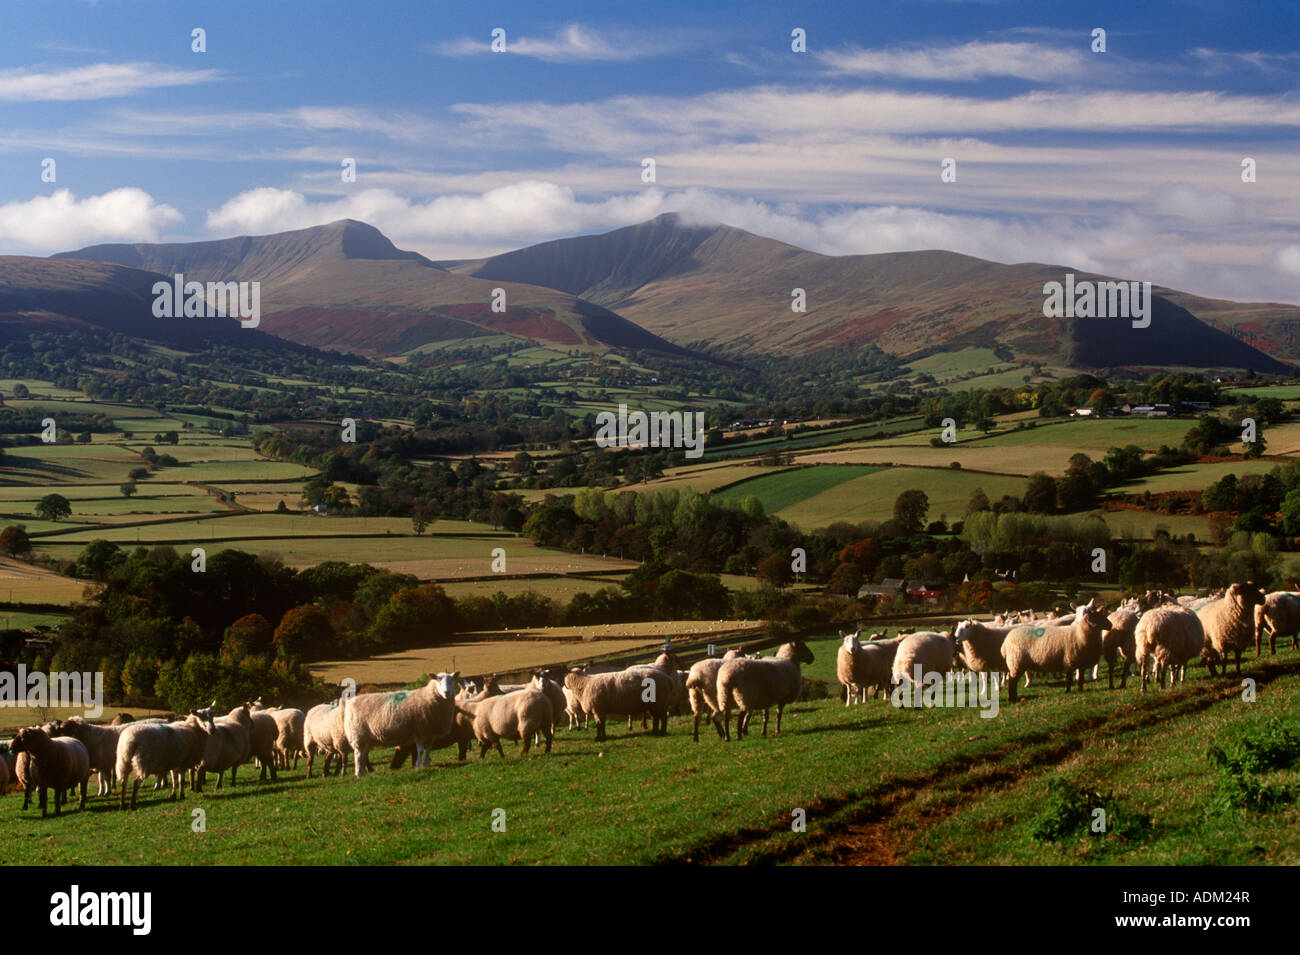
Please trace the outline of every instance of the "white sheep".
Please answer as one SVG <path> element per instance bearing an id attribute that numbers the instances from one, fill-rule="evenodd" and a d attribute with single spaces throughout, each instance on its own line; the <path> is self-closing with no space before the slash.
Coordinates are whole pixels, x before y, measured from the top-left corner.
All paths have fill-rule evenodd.
<path id="1" fill-rule="evenodd" d="M 987 693 L 990 674 L 1005 674 L 1007 669 L 1003 653 L 1003 644 L 1012 627 L 980 622 L 973 619 L 966 619 L 958 623 L 953 632 L 953 639 L 968 670 L 977 674 L 980 693 Z"/>
<path id="2" fill-rule="evenodd" d="M 282 708 L 270 711 L 277 728 L 277 734 L 274 745 L 275 757 L 283 769 L 290 769 L 289 759 L 293 759 L 292 768 L 296 770 L 297 760 L 303 752 L 303 742 L 305 715 L 299 708 Z"/>
<path id="3" fill-rule="evenodd" d="M 899 684 L 906 680 L 916 682 L 919 667 L 920 677 L 923 681 L 928 673 L 947 674 L 952 668 L 954 644 L 952 638 L 942 633 L 930 631 L 922 631 L 905 635 L 898 644 L 892 667 L 892 683 Z"/>
<path id="4" fill-rule="evenodd" d="M 575 668 L 566 675 L 564 684 L 576 693 L 580 707 L 596 722 L 596 741 L 606 740 L 605 721 L 611 716 L 626 716 L 639 715 L 648 710 L 654 721 L 653 733 L 658 736 L 666 733 L 670 701 L 676 689 L 675 677 L 655 668 L 644 667 L 609 673 L 588 673 Z"/>
<path id="5" fill-rule="evenodd" d="M 693 741 L 699 742 L 699 726 L 701 718 L 707 713 L 720 738 L 725 738 L 716 696 L 717 686 L 717 673 L 724 660 L 737 658 L 739 654 L 735 649 L 727 651 L 722 657 L 706 657 L 697 661 L 691 666 L 685 682 L 689 703 L 693 716 Z"/>
<path id="6" fill-rule="evenodd" d="M 1241 653 L 1255 641 L 1255 619 L 1254 608 L 1266 599 L 1263 590 L 1252 583 L 1232 583 L 1222 598 L 1192 608 L 1201 621 L 1205 635 L 1204 656 L 1211 676 L 1216 676 L 1216 664 L 1222 664 L 1222 676 L 1227 676 L 1227 657 L 1230 652 L 1235 655 L 1236 671 L 1239 676 Z"/>
<path id="7" fill-rule="evenodd" d="M 777 706 L 777 734 L 780 734 L 783 707 L 798 700 L 802 687 L 801 664 L 813 662 L 813 654 L 801 640 L 782 644 L 775 657 L 752 660 L 741 658 L 725 660 L 719 669 L 717 680 L 717 702 L 722 711 L 725 740 L 730 741 L 730 713 L 733 706 L 738 710 L 737 739 L 746 736 L 750 716 L 754 711 L 763 710 L 764 716 L 762 736 L 766 736 L 769 708 Z"/>
<path id="8" fill-rule="evenodd" d="M 1261 641 L 1264 630 L 1268 629 L 1270 655 L 1276 653 L 1276 641 L 1279 636 L 1283 638 L 1290 636 L 1293 644 L 1292 649 L 1300 649 L 1300 593 L 1296 592 L 1279 591 L 1269 593 L 1262 604 L 1257 605 L 1254 610 L 1256 626 L 1256 647 L 1257 655 L 1261 654 Z"/>
<path id="9" fill-rule="evenodd" d="M 98 797 L 111 794 L 115 777 L 116 752 L 121 731 L 125 724 L 114 726 L 99 726 L 88 723 L 82 717 L 74 716 L 58 724 L 58 735 L 79 739 L 88 751 L 91 769 L 98 774 Z"/>
<path id="10" fill-rule="evenodd" d="M 1141 691 L 1145 693 L 1148 676 L 1153 673 L 1162 689 L 1166 673 L 1170 674 L 1172 683 L 1174 679 L 1185 679 L 1186 664 L 1202 652 L 1205 639 L 1202 623 L 1194 611 L 1179 605 L 1165 604 L 1146 611 L 1139 619 L 1135 628 L 1135 656 L 1141 679 Z"/>
<path id="11" fill-rule="evenodd" d="M 217 773 L 217 790 L 221 789 L 225 770 L 230 769 L 232 786 L 236 785 L 237 768 L 248 760 L 252 752 L 253 723 L 251 714 L 246 704 L 233 708 L 226 716 L 214 717 L 213 711 L 215 702 L 194 714 L 207 730 L 208 736 L 193 788 L 201 793 L 209 772 Z M 119 768 L 122 762 L 119 749 Z"/>
<path id="12" fill-rule="evenodd" d="M 355 774 L 358 779 L 365 775 L 370 751 L 378 746 L 399 746 L 415 743 L 419 751 L 417 766 L 428 766 L 431 746 L 451 733 L 455 709 L 458 673 L 442 673 L 430 679 L 426 685 L 418 690 L 360 694 L 350 699 L 344 709 L 344 729 L 354 754 Z"/>
<path id="13" fill-rule="evenodd" d="M 1036 625 L 1013 627 L 1003 642 L 1002 653 L 1007 665 L 1010 702 L 1018 701 L 1017 687 L 1019 676 L 1027 672 L 1066 673 L 1066 690 L 1077 671 L 1079 690 L 1083 689 L 1084 670 L 1093 668 L 1101 658 L 1104 632 L 1110 627 L 1109 618 L 1093 600 L 1077 609 L 1075 622 L 1068 627 Z"/>
<path id="14" fill-rule="evenodd" d="M 343 772 L 346 755 L 349 750 L 343 725 L 344 701 L 336 700 L 330 703 L 323 703 L 311 708 L 304 717 L 303 748 L 308 760 L 307 777 L 311 779 L 316 753 L 323 754 L 325 762 L 324 774 L 328 775 L 330 761 L 337 756 L 339 763 L 339 772 Z"/>
<path id="15" fill-rule="evenodd" d="M 541 733 L 545 738 L 545 752 L 550 753 L 552 745 L 554 716 L 551 702 L 543 690 L 528 688 L 500 696 L 493 696 L 477 702 L 461 701 L 455 703 L 456 711 L 469 717 L 474 734 L 480 743 L 480 759 L 493 745 L 504 759 L 504 754 L 499 739 L 504 738 L 523 741 L 522 754 L 527 756 L 534 734 Z"/>
<path id="16" fill-rule="evenodd" d="M 172 800 L 180 798 L 184 791 L 184 773 L 202 759 L 208 742 L 211 722 L 192 714 L 184 721 L 172 723 L 136 722 L 123 726 L 117 752 L 116 769 L 119 785 L 119 808 L 125 809 L 128 782 L 131 789 L 131 808 L 135 810 L 140 783 L 150 775 L 170 776 L 172 783 Z"/>
<path id="17" fill-rule="evenodd" d="M 1118 609 L 1109 614 L 1110 627 L 1104 636 L 1102 654 L 1107 663 L 1108 688 L 1114 690 L 1114 672 L 1117 659 L 1122 659 L 1121 676 L 1121 689 L 1125 688 L 1130 664 L 1136 659 L 1136 644 L 1135 629 L 1140 618 L 1138 613 L 1125 609 Z"/>

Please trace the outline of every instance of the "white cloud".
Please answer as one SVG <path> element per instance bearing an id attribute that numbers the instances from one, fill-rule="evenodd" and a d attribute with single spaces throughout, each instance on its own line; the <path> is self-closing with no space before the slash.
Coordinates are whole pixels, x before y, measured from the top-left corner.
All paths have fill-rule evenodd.
<path id="1" fill-rule="evenodd" d="M 1087 74 L 1089 55 L 1081 50 L 1047 46 L 1039 43 L 976 41 L 956 46 L 881 50 L 853 48 L 822 53 L 820 57 L 832 74 L 853 75 L 877 75 L 891 78 L 937 80 L 975 80 L 987 77 L 1006 76 L 1038 81 L 1072 80 Z"/>
<path id="2" fill-rule="evenodd" d="M 1279 272 L 1293 276 L 1300 276 L 1300 245 L 1289 245 L 1278 249 L 1273 256 L 1273 266 Z"/>
<path id="3" fill-rule="evenodd" d="M 91 100 L 125 96 L 153 89 L 197 84 L 217 79 L 221 75 L 219 70 L 183 70 L 157 64 L 144 63 L 100 64 L 55 70 L 26 67 L 0 71 L 0 100 L 15 101 L 54 101 Z"/>
<path id="4" fill-rule="evenodd" d="M 571 62 L 627 61 L 655 57 L 685 49 L 690 42 L 686 35 L 669 32 L 646 35 L 573 23 L 562 27 L 549 36 L 513 36 L 506 31 L 504 53 L 536 58 L 544 61 L 560 63 Z M 480 39 L 463 37 L 434 47 L 434 51 L 448 56 L 471 56 L 491 53 L 491 38 Z"/>
<path id="5" fill-rule="evenodd" d="M 29 254 L 46 254 L 108 241 L 141 242 L 158 241 L 163 228 L 180 224 L 184 219 L 174 207 L 156 202 L 148 193 L 136 188 L 120 188 L 100 195 L 78 200 L 69 189 L 60 189 L 48 196 L 39 196 L 26 201 L 0 205 L 0 245 L 14 252 Z"/>
<path id="6" fill-rule="evenodd" d="M 1220 190 L 1198 188 L 1185 182 L 1171 184 L 1158 190 L 1154 198 L 1154 207 L 1160 214 L 1179 217 L 1195 223 L 1208 224 L 1226 222 L 1239 216 L 1239 204 L 1233 196 Z"/>

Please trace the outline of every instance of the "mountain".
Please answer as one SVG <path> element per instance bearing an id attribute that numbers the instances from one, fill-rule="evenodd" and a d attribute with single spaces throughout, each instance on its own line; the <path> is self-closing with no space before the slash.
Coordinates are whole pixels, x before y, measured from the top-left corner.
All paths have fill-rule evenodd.
<path id="1" fill-rule="evenodd" d="M 253 328 L 243 328 L 235 318 L 158 318 L 153 315 L 154 282 L 172 282 L 172 277 L 112 263 L 0 255 L 0 341 L 24 340 L 30 332 L 44 330 L 57 331 L 114 332 L 193 350 L 212 342 L 280 350 L 300 347 Z"/>
<path id="2" fill-rule="evenodd" d="M 196 281 L 260 281 L 262 330 L 313 347 L 384 356 L 396 355 L 438 343 L 507 336 L 562 348 L 635 349 L 680 356 L 687 351 L 648 332 L 607 309 L 565 292 L 517 281 L 493 281 L 449 272 L 417 253 L 399 250 L 375 227 L 353 220 L 340 220 L 327 225 L 282 233 L 192 243 L 99 245 L 58 255 L 54 258 L 115 263 Z M 492 311 L 496 288 L 505 290 L 504 311 Z"/>
<path id="3" fill-rule="evenodd" d="M 673 213 L 636 225 L 601 234 L 551 241 L 485 259 L 451 264 L 453 272 L 482 279 L 546 286 L 603 306 L 684 347 L 709 350 L 729 356 L 806 354 L 873 344 L 903 357 L 970 346 L 1004 347 L 1019 357 L 1078 366 L 1213 366 L 1285 372 L 1286 366 L 1222 329 L 1203 322 L 1187 307 L 1204 301 L 1156 287 L 1151 327 L 1139 330 L 1120 319 L 1052 319 L 1043 317 L 1043 285 L 1074 271 L 1078 280 L 1106 281 L 1107 277 L 1040 263 L 1006 265 L 941 250 L 829 257 L 725 225 L 696 225 Z M 1300 307 L 1269 306 L 1270 320 L 1300 320 Z M 807 312 L 792 312 L 792 291 L 805 290 Z"/>

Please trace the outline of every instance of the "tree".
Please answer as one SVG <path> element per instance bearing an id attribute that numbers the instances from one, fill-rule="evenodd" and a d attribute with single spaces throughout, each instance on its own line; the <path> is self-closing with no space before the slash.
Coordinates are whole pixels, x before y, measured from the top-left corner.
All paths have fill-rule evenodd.
<path id="1" fill-rule="evenodd" d="M 1244 444 L 1243 456 L 1249 459 L 1261 457 L 1267 448 L 1267 446 L 1262 432 L 1257 432 L 1255 440 Z"/>
<path id="2" fill-rule="evenodd" d="M 76 560 L 77 575 L 84 578 L 105 579 L 118 566 L 125 562 L 127 556 L 116 544 L 102 539 L 97 539 L 87 544 Z"/>
<path id="3" fill-rule="evenodd" d="M 238 660 L 246 656 L 265 653 L 272 648 L 273 632 L 270 624 L 262 614 L 253 613 L 243 616 L 230 625 L 225 632 L 221 649 L 222 656 Z"/>
<path id="4" fill-rule="evenodd" d="M 137 492 L 137 485 L 132 480 L 119 485 L 119 489 L 124 498 L 129 498 Z"/>
<path id="5" fill-rule="evenodd" d="M 914 489 L 901 492 L 894 502 L 893 511 L 894 520 L 905 534 L 917 534 L 923 529 L 926 515 L 928 511 L 929 504 L 927 495 L 921 490 Z"/>
<path id="6" fill-rule="evenodd" d="M 18 557 L 31 552 L 31 543 L 23 525 L 10 525 L 0 532 L 0 551 L 11 557 Z"/>
<path id="7" fill-rule="evenodd" d="M 422 505 L 416 505 L 412 510 L 411 516 L 412 526 L 414 531 L 417 536 L 422 536 L 426 529 L 428 524 L 428 515 L 427 508 Z"/>
<path id="8" fill-rule="evenodd" d="M 61 495 L 55 493 L 44 496 L 37 504 L 35 508 L 35 513 L 44 520 L 51 521 L 58 521 L 69 516 L 72 511 L 70 504 L 66 498 Z"/>
<path id="9" fill-rule="evenodd" d="M 971 493 L 965 513 L 966 516 L 979 511 L 985 511 L 990 510 L 991 506 L 990 502 L 984 490 L 980 487 L 976 487 Z"/>
<path id="10" fill-rule="evenodd" d="M 328 650 L 333 642 L 334 634 L 326 614 L 313 604 L 305 604 L 290 609 L 284 616 L 275 631 L 272 640 L 277 660 L 286 661 L 292 657 L 305 655 L 312 656 Z"/>
<path id="11" fill-rule="evenodd" d="M 136 481 L 144 479 L 150 475 L 150 470 L 146 467 L 137 467 L 131 469 L 128 475 L 131 481 Z"/>
<path id="12" fill-rule="evenodd" d="M 276 509 L 276 513 L 284 514 L 290 512 L 284 500 L 282 498 L 278 504 Z"/>
<path id="13" fill-rule="evenodd" d="M 767 582 L 779 589 L 786 587 L 793 579 L 793 575 L 790 565 L 790 558 L 785 554 L 779 551 L 775 551 L 759 563 L 756 573 L 759 579 Z"/>
<path id="14" fill-rule="evenodd" d="M 1056 481 L 1044 472 L 1036 472 L 1030 477 L 1023 500 L 1024 506 L 1027 511 L 1039 513 L 1052 513 L 1055 509 L 1057 497 L 1057 490 Z"/>

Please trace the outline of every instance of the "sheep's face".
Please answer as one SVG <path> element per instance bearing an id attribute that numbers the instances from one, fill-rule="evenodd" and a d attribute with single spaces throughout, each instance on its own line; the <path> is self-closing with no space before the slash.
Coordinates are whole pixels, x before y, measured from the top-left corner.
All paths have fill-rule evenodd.
<path id="1" fill-rule="evenodd" d="M 812 663 L 814 660 L 813 652 L 801 641 L 795 641 L 787 646 L 793 647 L 793 658 L 796 662 L 804 664 Z"/>
<path id="2" fill-rule="evenodd" d="M 455 698 L 458 671 L 453 673 L 441 672 L 434 677 L 433 682 L 439 695 L 444 699 L 450 700 Z"/>
<path id="3" fill-rule="evenodd" d="M 15 754 L 32 751 L 39 746 L 42 740 L 48 740 L 48 733 L 40 727 L 28 727 L 19 730 L 10 743 L 10 751 Z"/>
<path id="4" fill-rule="evenodd" d="M 959 644 L 965 639 L 965 635 L 973 624 L 973 620 L 967 619 L 959 622 L 954 629 L 952 637 L 955 644 Z"/>
<path id="5" fill-rule="evenodd" d="M 534 689 L 540 690 L 544 690 L 546 685 L 546 675 L 541 671 L 536 671 L 532 672 L 531 685 Z"/>
<path id="6" fill-rule="evenodd" d="M 843 636 L 843 648 L 847 651 L 851 653 L 860 648 L 860 644 L 857 632 Z"/>

